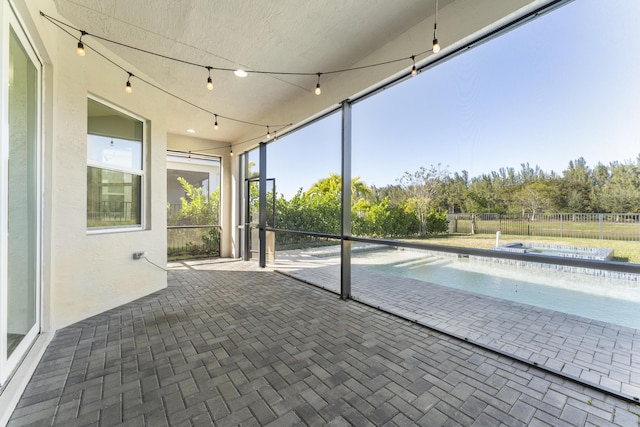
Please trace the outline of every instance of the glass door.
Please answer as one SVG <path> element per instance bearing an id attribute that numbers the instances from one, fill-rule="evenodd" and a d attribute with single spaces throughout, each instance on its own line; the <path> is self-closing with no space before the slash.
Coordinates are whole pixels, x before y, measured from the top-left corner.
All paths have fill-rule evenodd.
<path id="1" fill-rule="evenodd" d="M 0 384 L 4 384 L 6 380 L 30 347 L 40 330 L 40 300 L 39 249 L 40 245 L 39 182 L 39 95 L 40 65 L 14 16 L 9 15 L 8 34 L 2 34 L 2 45 L 8 48 L 2 59 L 3 75 L 3 91 L 8 91 L 7 96 L 3 98 L 2 119 L 7 125 L 2 134 L 1 192 L 0 205 L 2 209 L 0 217 L 1 234 L 0 259 L 1 264 L 0 283 L 1 300 L 0 313 Z"/>

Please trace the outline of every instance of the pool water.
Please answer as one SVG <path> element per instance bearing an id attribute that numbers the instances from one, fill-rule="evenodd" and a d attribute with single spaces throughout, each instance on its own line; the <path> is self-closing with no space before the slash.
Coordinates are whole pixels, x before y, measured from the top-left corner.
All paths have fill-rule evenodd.
<path id="1" fill-rule="evenodd" d="M 550 256 L 598 260 L 608 260 L 613 258 L 613 249 L 603 248 L 571 246 L 551 244 L 529 243 L 511 243 L 503 245 L 497 246 L 491 249 L 493 250 L 507 252 L 512 252 L 524 254 L 540 254 Z"/>
<path id="2" fill-rule="evenodd" d="M 527 304 L 633 328 L 640 329 L 640 282 L 636 281 L 525 267 L 444 256 L 438 256 L 417 251 L 388 250 L 353 255 L 353 263 L 373 270 L 432 283 L 457 289 Z"/>

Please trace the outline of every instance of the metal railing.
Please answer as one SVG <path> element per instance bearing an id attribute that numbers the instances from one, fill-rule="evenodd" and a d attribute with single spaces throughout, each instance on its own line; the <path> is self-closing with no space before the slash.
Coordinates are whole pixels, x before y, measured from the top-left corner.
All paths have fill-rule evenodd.
<path id="1" fill-rule="evenodd" d="M 182 210 L 182 204 L 180 203 L 171 203 L 173 204 L 168 204 L 168 208 L 167 213 L 168 217 L 170 217 L 174 215 Z"/>
<path id="2" fill-rule="evenodd" d="M 321 240 L 329 241 L 333 240 L 337 245 L 342 239 L 347 241 L 383 245 L 395 248 L 403 248 L 455 254 L 459 256 L 473 256 L 497 259 L 502 259 L 523 262 L 528 262 L 598 270 L 622 273 L 640 274 L 640 265 L 616 261 L 558 257 L 541 254 L 530 254 L 507 252 L 502 252 L 486 249 L 472 248 L 456 246 L 437 245 L 426 243 L 396 240 L 350 236 L 343 236 L 330 234 L 266 228 L 267 230 L 280 234 L 286 234 L 310 237 L 315 244 Z M 307 247 L 315 247 L 320 245 L 313 244 Z"/>
<path id="3" fill-rule="evenodd" d="M 194 258 L 211 258 L 220 256 L 221 228 L 219 225 L 187 225 L 183 226 L 167 226 L 167 254 L 168 260 L 172 260 Z"/>
<path id="4" fill-rule="evenodd" d="M 640 241 L 640 214 L 592 213 L 543 213 L 534 215 L 464 214 L 450 214 L 446 216 L 449 221 L 449 231 L 455 233 L 486 234 L 494 234 L 498 231 L 505 235 L 537 236 L 567 238 L 575 238 L 630 241 Z"/>
<path id="5" fill-rule="evenodd" d="M 135 219 L 137 214 L 134 211 L 132 202 L 108 202 L 104 201 L 100 203 L 99 210 L 95 211 L 88 211 L 88 220 L 91 222 L 126 222 L 128 223 Z"/>

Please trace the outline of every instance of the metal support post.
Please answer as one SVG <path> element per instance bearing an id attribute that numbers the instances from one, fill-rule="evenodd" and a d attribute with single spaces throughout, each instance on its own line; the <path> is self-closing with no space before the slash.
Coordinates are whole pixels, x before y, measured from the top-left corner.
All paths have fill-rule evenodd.
<path id="1" fill-rule="evenodd" d="M 344 237 L 351 236 L 352 231 L 351 216 L 351 132 L 351 104 L 347 101 L 342 101 L 342 172 L 341 229 L 341 298 L 344 300 L 351 298 L 351 242 Z"/>
<path id="2" fill-rule="evenodd" d="M 266 210 L 266 197 L 267 191 L 266 184 L 267 162 L 266 147 L 266 143 L 262 142 L 259 147 L 259 228 L 259 266 L 263 269 L 266 265 L 266 219 L 267 215 Z"/>

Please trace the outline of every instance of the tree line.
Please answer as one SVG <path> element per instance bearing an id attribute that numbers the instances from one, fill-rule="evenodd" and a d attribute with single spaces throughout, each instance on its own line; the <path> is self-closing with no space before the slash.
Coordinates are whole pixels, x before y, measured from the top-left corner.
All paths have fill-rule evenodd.
<path id="1" fill-rule="evenodd" d="M 521 164 L 519 169 L 503 168 L 470 179 L 467 171 L 450 173 L 439 165 L 421 169 L 413 174 L 407 172 L 396 184 L 374 189 L 375 197 L 379 199 L 388 197 L 392 204 L 421 192 L 425 203 L 438 210 L 453 213 L 535 214 L 547 212 L 562 213 L 640 213 L 640 154 L 635 161 L 612 162 L 607 165 L 600 163 L 593 167 L 588 166 L 584 158 L 573 159 L 561 174 L 546 172 L 537 166 L 531 167 L 528 162 Z"/>
<path id="2" fill-rule="evenodd" d="M 640 154 L 635 161 L 613 162 L 589 167 L 583 157 L 571 161 L 562 173 L 546 172 L 537 166 L 532 167 L 526 162 L 518 168 L 504 168 L 472 178 L 466 171 L 452 173 L 440 165 L 419 168 L 416 172 L 405 172 L 394 184 L 381 187 L 369 186 L 358 177 L 353 178 L 351 184 L 352 235 L 378 237 L 399 237 L 424 236 L 447 232 L 447 213 L 477 213 L 516 214 L 534 216 L 543 212 L 566 213 L 640 213 Z M 335 173 L 316 181 L 307 191 L 301 188 L 289 201 L 281 194 L 267 193 L 267 209 L 268 227 L 340 235 L 341 219 L 341 177 Z M 213 224 L 218 222 L 219 190 L 208 196 L 181 178 L 186 197 L 182 199 L 182 210 L 169 218 L 169 224 Z M 258 212 L 258 185 L 254 181 L 249 187 L 250 212 Z M 280 234 L 278 240 L 296 239 Z"/>
<path id="3" fill-rule="evenodd" d="M 382 187 L 368 186 L 358 176 L 351 182 L 353 235 L 387 237 L 424 236 L 447 231 L 446 213 L 485 213 L 535 215 L 546 212 L 563 213 L 640 213 L 640 154 L 636 161 L 612 162 L 607 165 L 600 163 L 591 168 L 582 157 L 571 161 L 562 173 L 546 172 L 537 166 L 533 167 L 528 163 L 521 164 L 519 169 L 507 167 L 471 178 L 467 171 L 451 173 L 440 164 L 421 168 L 414 172 L 406 172 L 393 184 Z M 274 201 L 270 195 L 270 219 L 277 228 L 311 231 L 338 234 L 340 229 L 340 210 L 341 180 L 339 175 L 333 174 L 314 183 L 306 192 L 302 188 L 288 201 L 281 195 Z"/>

